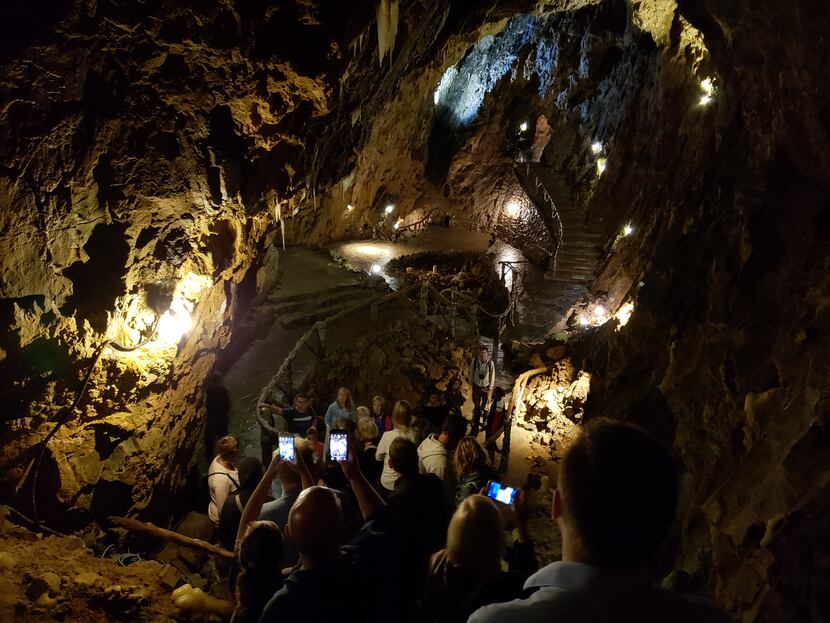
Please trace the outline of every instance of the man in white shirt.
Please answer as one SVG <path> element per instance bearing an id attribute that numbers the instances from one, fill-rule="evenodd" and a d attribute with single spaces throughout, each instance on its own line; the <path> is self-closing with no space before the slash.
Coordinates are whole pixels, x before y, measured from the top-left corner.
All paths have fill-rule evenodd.
<path id="1" fill-rule="evenodd" d="M 221 438 L 217 444 L 218 453 L 209 466 L 207 481 L 211 499 L 208 509 L 208 515 L 214 526 L 218 528 L 220 511 L 228 495 L 238 488 L 238 474 L 234 462 L 238 452 L 238 442 L 235 437 L 228 435 Z"/>
<path id="2" fill-rule="evenodd" d="M 552 510 L 562 535 L 562 561 L 551 563 L 537 572 L 524 583 L 525 590 L 536 590 L 530 597 L 481 607 L 469 619 L 470 623 L 544 622 L 569 623 L 594 623 L 635 621 L 639 623 L 726 623 L 729 619 L 722 613 L 707 605 L 661 589 L 653 584 L 648 572 L 648 564 L 657 554 L 674 520 L 678 486 L 676 467 L 671 456 L 651 435 L 631 424 L 599 418 L 590 422 L 564 458 L 560 468 L 557 488 L 554 492 Z"/>
<path id="3" fill-rule="evenodd" d="M 490 400 L 495 380 L 495 364 L 489 357 L 489 348 L 481 344 L 478 356 L 473 359 L 470 371 L 470 382 L 472 389 L 473 411 L 472 436 L 477 436 L 482 417 L 485 413 L 485 408 Z"/>

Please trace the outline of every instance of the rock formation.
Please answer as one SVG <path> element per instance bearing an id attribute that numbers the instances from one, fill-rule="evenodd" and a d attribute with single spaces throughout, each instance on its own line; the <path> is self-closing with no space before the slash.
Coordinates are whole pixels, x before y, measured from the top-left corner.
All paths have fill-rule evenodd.
<path id="1" fill-rule="evenodd" d="M 512 168 L 517 149 L 529 147 L 516 129 L 544 114 L 552 136 L 540 159 L 567 179 L 593 225 L 609 239 L 593 285 L 611 316 L 624 304 L 634 305 L 630 323 L 577 330 L 567 349 L 574 370 L 592 375 L 584 418 L 606 415 L 638 420 L 674 447 L 684 474 L 680 516 L 684 545 L 677 565 L 691 575 L 696 592 L 711 592 L 725 609 L 747 621 L 819 620 L 830 610 L 828 453 L 828 189 L 830 178 L 825 54 L 830 12 L 822 3 L 725 3 L 708 0 L 507 1 L 498 3 L 376 2 L 168 2 L 120 3 L 65 0 L 42 10 L 16 1 L 1 9 L 0 110 L 0 391 L 5 399 L 0 456 L 4 493 L 20 510 L 68 530 L 109 514 L 133 512 L 161 522 L 169 517 L 202 435 L 203 389 L 219 349 L 226 345 L 272 240 L 317 244 L 354 236 L 363 223 L 388 232 L 394 224 L 448 216 L 470 228 L 497 231 L 507 200 L 524 198 Z M 538 226 L 514 234 L 525 242 L 551 234 Z M 395 222 L 382 213 L 389 202 L 396 205 Z"/>

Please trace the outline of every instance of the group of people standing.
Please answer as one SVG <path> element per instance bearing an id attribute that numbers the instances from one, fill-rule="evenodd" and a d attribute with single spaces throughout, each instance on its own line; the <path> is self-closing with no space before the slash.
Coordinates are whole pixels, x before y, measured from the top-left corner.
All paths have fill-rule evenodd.
<path id="1" fill-rule="evenodd" d="M 376 395 L 369 406 L 355 406 L 348 388 L 341 388 L 323 416 L 318 416 L 306 396 L 296 396 L 292 407 L 261 406 L 265 412 L 280 417 L 279 426 L 295 435 L 295 460 L 285 460 L 263 443 L 264 462 L 250 456 L 238 460 L 236 439 L 223 437 L 210 471 L 211 518 L 217 525 L 218 543 L 237 554 L 229 576 L 237 601 L 232 623 L 268 623 L 295 620 L 458 622 L 631 620 L 646 621 L 722 621 L 720 613 L 654 587 L 646 573 L 672 523 L 677 495 L 677 476 L 672 457 L 649 434 L 630 424 L 600 419 L 587 425 L 560 467 L 551 509 L 562 536 L 563 559 L 539 570 L 528 524 L 528 493 L 520 488 L 510 505 L 483 495 L 494 476 L 487 453 L 472 432 L 493 425 L 493 405 L 498 402 L 492 365 L 483 349 L 471 366 L 475 404 L 473 423 L 462 417 L 452 395 L 461 388 L 453 383 L 442 398 L 433 393 L 415 415 L 409 401 L 397 400 L 389 411 L 385 399 Z M 326 448 L 332 431 L 346 431 L 350 447 L 346 460 L 332 461 Z M 514 529 L 514 537 L 509 543 L 505 532 Z"/>

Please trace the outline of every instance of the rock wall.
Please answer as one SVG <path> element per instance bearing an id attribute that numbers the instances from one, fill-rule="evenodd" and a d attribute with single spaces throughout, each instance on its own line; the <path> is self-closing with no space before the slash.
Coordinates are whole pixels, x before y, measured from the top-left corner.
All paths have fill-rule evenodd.
<path id="1" fill-rule="evenodd" d="M 59 510 L 85 508 L 95 516 L 131 510 L 162 519 L 170 510 L 201 434 L 202 384 L 232 329 L 239 286 L 282 226 L 287 242 L 321 243 L 351 235 L 364 223 L 382 229 L 432 216 L 483 228 L 494 227 L 511 186 L 516 126 L 544 114 L 552 131 L 541 161 L 563 172 L 609 244 L 594 287 L 611 313 L 626 300 L 635 304 L 630 322 L 619 331 L 605 324 L 570 345 L 574 366 L 592 374 L 585 416 L 618 415 L 638 420 L 674 445 L 684 470 L 681 565 L 701 593 L 710 588 L 727 610 L 746 621 L 820 620 L 828 611 L 828 507 L 827 410 L 828 191 L 830 176 L 825 59 L 828 8 L 820 3 L 724 3 L 711 0 L 632 0 L 480 3 L 402 2 L 399 21 L 378 40 L 375 3 L 183 3 L 152 0 L 144 3 L 58 2 L 40 14 L 15 2 L 3 8 L 0 114 L 0 390 L 10 406 L 3 418 L 0 458 L 4 492 L 27 512 L 39 444 L 59 424 L 40 472 L 39 512 L 73 528 L 89 518 Z M 472 45 L 502 33 L 515 15 L 532 12 L 506 71 L 489 80 L 475 118 L 442 135 L 435 114 L 435 92 L 450 66 L 458 66 Z M 427 170 L 436 143 L 449 150 L 445 169 Z M 618 235 L 627 222 L 634 235 Z"/>

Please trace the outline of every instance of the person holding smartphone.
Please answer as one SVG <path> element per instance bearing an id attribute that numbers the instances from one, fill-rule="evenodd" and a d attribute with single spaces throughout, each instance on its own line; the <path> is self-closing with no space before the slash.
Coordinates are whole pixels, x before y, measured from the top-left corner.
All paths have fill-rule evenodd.
<path id="1" fill-rule="evenodd" d="M 300 555 L 300 567 L 294 571 L 267 604 L 260 619 L 260 623 L 278 623 L 309 620 L 347 622 L 401 620 L 403 582 L 399 566 L 387 562 L 400 559 L 400 543 L 394 532 L 395 524 L 382 499 L 365 478 L 360 470 L 354 445 L 350 440 L 344 459 L 338 463 L 349 484 L 365 522 L 363 527 L 347 544 L 342 542 L 345 529 L 340 501 L 334 490 L 323 486 L 314 486 L 302 491 L 289 514 L 286 536 L 296 544 Z M 343 457 L 342 442 L 334 440 L 335 453 Z M 365 589 L 370 585 L 376 587 L 371 592 Z"/>

